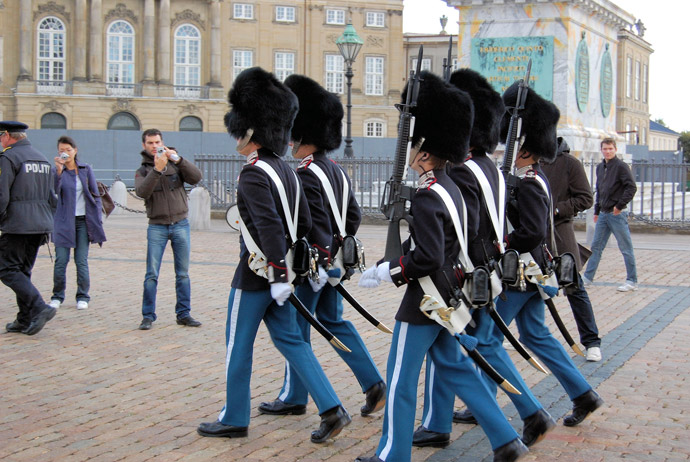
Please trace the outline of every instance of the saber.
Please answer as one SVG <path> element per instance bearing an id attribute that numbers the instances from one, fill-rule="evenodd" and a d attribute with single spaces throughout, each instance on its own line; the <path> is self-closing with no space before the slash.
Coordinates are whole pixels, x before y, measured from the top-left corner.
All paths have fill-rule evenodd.
<path id="1" fill-rule="evenodd" d="M 295 308 L 309 323 L 319 333 L 330 343 L 335 347 L 349 353 L 352 351 L 347 347 L 336 337 L 317 319 L 313 315 L 296 296 L 294 293 L 291 293 L 288 299 Z"/>
<path id="2" fill-rule="evenodd" d="M 477 365 L 485 373 L 505 391 L 514 394 L 521 395 L 521 392 L 514 387 L 510 382 L 501 376 L 499 372 L 494 369 L 476 349 L 471 350 L 464 346 L 458 338 L 458 341 L 463 347 L 469 356 Z"/>
<path id="3" fill-rule="evenodd" d="M 500 315 L 495 309 L 492 302 L 487 308 L 491 317 L 497 326 L 521 356 L 526 360 L 534 367 L 541 372 L 548 374 L 548 371 L 534 358 L 528 352 L 518 339 L 516 339 L 503 320 Z"/>
<path id="4" fill-rule="evenodd" d="M 545 302 L 558 328 L 568 344 L 572 348 L 574 352 L 581 356 L 585 356 L 582 351 L 579 347 L 575 342 L 572 337 L 567 330 L 557 310 L 555 305 L 551 299 L 546 299 Z"/>
<path id="5" fill-rule="evenodd" d="M 373 325 L 383 332 L 390 334 L 393 332 L 385 325 L 379 321 L 364 308 L 347 290 L 342 284 L 343 283 L 339 283 L 333 286 L 337 292 L 341 294 L 352 306 L 356 310 L 368 321 Z"/>

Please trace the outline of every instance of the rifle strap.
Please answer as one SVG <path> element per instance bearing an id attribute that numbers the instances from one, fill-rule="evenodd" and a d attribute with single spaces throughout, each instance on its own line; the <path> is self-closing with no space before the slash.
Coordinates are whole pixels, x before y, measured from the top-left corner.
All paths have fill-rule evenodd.
<path id="1" fill-rule="evenodd" d="M 496 241 L 500 248 L 500 253 L 503 254 L 505 250 L 504 238 L 505 220 L 505 204 L 506 186 L 501 171 L 497 167 L 499 180 L 498 184 L 499 194 L 498 201 L 495 200 L 493 191 L 484 172 L 474 160 L 470 160 L 465 163 L 478 181 L 482 191 L 484 202 L 487 208 L 496 236 Z"/>

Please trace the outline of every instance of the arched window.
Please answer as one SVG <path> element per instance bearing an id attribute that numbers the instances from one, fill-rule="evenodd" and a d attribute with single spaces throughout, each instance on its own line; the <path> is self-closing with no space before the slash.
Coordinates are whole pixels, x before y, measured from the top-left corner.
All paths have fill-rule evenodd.
<path id="1" fill-rule="evenodd" d="M 108 123 L 108 130 L 140 130 L 140 125 L 137 119 L 131 113 L 125 112 L 120 112 L 113 115 L 110 119 Z"/>
<path id="2" fill-rule="evenodd" d="M 134 51 L 135 41 L 134 30 L 128 22 L 121 20 L 116 20 L 108 27 L 107 34 L 107 79 L 109 90 L 118 94 L 127 95 L 133 94 L 134 72 Z"/>
<path id="3" fill-rule="evenodd" d="M 199 97 L 200 93 L 200 88 L 188 88 L 190 87 L 200 87 L 200 56 L 201 38 L 199 30 L 194 26 L 190 24 L 183 24 L 175 30 L 174 63 L 174 83 L 176 96 L 189 97 Z"/>
<path id="4" fill-rule="evenodd" d="M 66 129 L 66 118 L 61 114 L 54 112 L 44 114 L 41 118 L 41 124 L 40 122 L 41 129 Z"/>
<path id="5" fill-rule="evenodd" d="M 38 88 L 40 93 L 64 93 L 65 71 L 65 50 L 66 36 L 65 27 L 62 21 L 55 17 L 49 16 L 40 21 L 38 28 L 37 51 Z"/>
<path id="6" fill-rule="evenodd" d="M 195 116 L 185 116 L 180 120 L 179 127 L 179 131 L 203 131 L 203 125 L 202 120 Z"/>

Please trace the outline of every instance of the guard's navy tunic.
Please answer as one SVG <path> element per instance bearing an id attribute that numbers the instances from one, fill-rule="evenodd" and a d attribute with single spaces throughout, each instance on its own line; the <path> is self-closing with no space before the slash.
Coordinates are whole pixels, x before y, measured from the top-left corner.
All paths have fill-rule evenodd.
<path id="1" fill-rule="evenodd" d="M 226 361 L 226 403 L 218 418 L 222 424 L 244 427 L 248 426 L 250 418 L 250 381 L 252 366 L 253 346 L 259 324 L 263 320 L 276 347 L 292 365 L 317 405 L 320 414 L 339 405 L 339 400 L 314 355 L 310 345 L 303 340 L 297 327 L 295 310 L 288 302 L 279 307 L 271 297 L 269 282 L 251 271 L 248 266 L 249 251 L 241 239 L 240 262 L 234 276 L 228 304 L 228 315 L 226 327 L 227 354 Z M 287 226 L 278 192 L 268 174 L 253 164 L 259 159 L 271 165 L 283 182 L 290 205 L 295 203 L 296 187 L 301 187 L 290 167 L 275 154 L 263 148 L 249 158 L 241 173 L 238 185 L 238 209 L 243 220 L 256 243 L 266 256 L 276 282 L 287 282 L 287 269 L 284 258 L 288 248 Z M 303 237 L 312 225 L 306 199 L 300 194 L 297 235 Z"/>
<path id="2" fill-rule="evenodd" d="M 355 235 L 361 221 L 361 211 L 352 192 L 350 180 L 341 167 L 321 153 L 317 153 L 304 158 L 297 169 L 305 195 L 308 201 L 313 225 L 306 238 L 319 251 L 319 264 L 327 269 L 340 247 L 339 230 L 322 183 L 309 166 L 313 162 L 323 171 L 331 185 L 336 202 L 341 208 L 343 199 L 343 175 L 348 184 L 349 196 L 346 215 L 345 232 L 350 235 Z M 295 292 L 297 296 L 311 312 L 315 314 L 324 326 L 350 349 L 350 353 L 338 349 L 334 349 L 351 369 L 358 381 L 363 392 L 375 384 L 383 380 L 363 341 L 352 323 L 342 318 L 343 309 L 342 296 L 328 283 L 318 292 L 314 292 L 309 283 L 305 282 L 297 287 Z M 283 386 L 278 398 L 282 401 L 291 404 L 306 404 L 308 399 L 307 390 L 290 363 L 286 362 L 285 376 Z M 310 344 L 310 324 L 300 315 L 297 321 L 304 340 Z"/>
<path id="3" fill-rule="evenodd" d="M 410 212 L 414 221 L 410 227 L 411 237 L 415 245 L 412 251 L 410 238 L 403 245 L 404 255 L 397 261 L 390 261 L 390 273 L 396 286 L 407 284 L 406 291 L 396 317 L 396 322 L 387 367 L 388 393 L 381 439 L 377 451 L 377 456 L 384 461 L 405 462 L 410 461 L 419 374 L 424 358 L 427 354 L 449 385 L 453 393 L 461 397 L 476 416 L 494 449 L 504 445 L 519 436 L 506 420 L 492 395 L 477 372 L 472 360 L 463 354 L 457 341 L 447 330 L 424 315 L 419 308 L 423 293 L 418 278 L 431 275 L 445 301 L 449 301 L 448 283 L 440 272 L 444 271 L 449 278 L 455 277 L 450 267 L 457 258 L 460 248 L 450 214 L 440 197 L 430 187 L 436 181 L 447 190 L 456 205 L 461 204 L 462 198 L 458 189 L 443 170 L 435 170 L 420 177 L 420 186 L 412 200 Z"/>

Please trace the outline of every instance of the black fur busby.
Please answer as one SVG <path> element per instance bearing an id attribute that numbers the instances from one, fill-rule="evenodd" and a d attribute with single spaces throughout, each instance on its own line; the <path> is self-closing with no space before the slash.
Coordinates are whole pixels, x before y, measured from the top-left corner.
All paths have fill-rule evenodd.
<path id="1" fill-rule="evenodd" d="M 470 137 L 474 115 L 472 100 L 467 93 L 445 82 L 437 76 L 427 71 L 421 71 L 420 75 L 421 79 L 416 107 L 412 108 L 412 113 L 415 117 L 414 133 L 412 139 L 416 147 L 421 137 L 425 139 L 420 149 L 438 157 L 456 163 L 462 162 L 468 153 Z M 401 99 L 404 104 L 407 96 L 407 85 Z"/>
<path id="2" fill-rule="evenodd" d="M 555 105 L 539 96 L 533 89 L 529 88 L 525 103 L 525 109 L 521 112 L 522 120 L 522 133 L 525 137 L 521 148 L 533 155 L 549 162 L 555 159 L 557 151 L 557 137 L 556 128 L 561 113 Z M 516 104 L 519 82 L 515 82 L 503 95 L 503 100 L 507 109 L 513 108 Z M 507 137 L 510 119 L 510 115 L 507 111 L 501 122 L 501 139 L 504 143 Z"/>
<path id="3" fill-rule="evenodd" d="M 493 153 L 499 141 L 501 120 L 505 112 L 505 107 L 501 96 L 482 75 L 472 69 L 461 69 L 451 74 L 450 83 L 469 94 L 472 100 L 474 108 L 474 118 L 472 131 L 470 139 L 470 146 L 489 154 Z"/>
<path id="4" fill-rule="evenodd" d="M 254 67 L 242 71 L 236 78 L 227 98 L 232 107 L 230 111 L 225 115 L 224 122 L 229 133 L 236 138 L 243 138 L 249 129 L 253 129 L 252 141 L 274 152 L 280 156 L 284 155 L 290 139 L 290 133 L 298 107 L 298 102 L 296 96 L 272 74 L 259 67 Z"/>
<path id="5" fill-rule="evenodd" d="M 292 139 L 303 144 L 316 145 L 319 151 L 327 152 L 335 150 L 340 146 L 342 139 L 342 121 L 344 113 L 340 99 L 334 94 L 329 92 L 315 81 L 308 77 L 302 75 L 292 74 L 283 82 L 297 96 L 299 103 L 299 109 L 292 128 Z"/>

